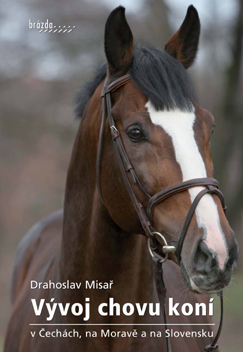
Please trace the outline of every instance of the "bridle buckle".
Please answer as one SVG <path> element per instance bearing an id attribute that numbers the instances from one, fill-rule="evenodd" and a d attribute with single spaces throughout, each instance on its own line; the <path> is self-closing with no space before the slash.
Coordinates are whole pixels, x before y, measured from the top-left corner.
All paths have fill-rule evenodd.
<path id="1" fill-rule="evenodd" d="M 166 245 L 168 246 L 163 246 L 163 253 L 168 253 L 168 254 L 172 253 L 172 254 L 176 252 L 176 247 L 174 246 Z"/>
<path id="2" fill-rule="evenodd" d="M 168 256 L 170 253 L 174 253 L 176 252 L 176 248 L 173 246 L 168 245 L 166 240 L 164 236 L 161 233 L 157 232 L 152 232 L 152 237 L 148 238 L 148 249 L 151 256 L 153 258 L 156 256 L 160 257 L 160 261 L 161 263 L 165 262 L 168 258 Z M 162 251 L 164 255 L 164 257 L 163 257 L 156 251 L 157 247 L 156 245 L 154 246 L 152 248 L 151 243 L 156 234 L 158 236 L 163 240 L 164 244 L 164 246 L 162 246 Z M 152 244 L 154 245 L 154 243 Z"/>
<path id="3" fill-rule="evenodd" d="M 119 138 L 119 132 L 117 128 L 113 125 L 110 127 L 113 139 L 114 141 L 118 136 Z"/>

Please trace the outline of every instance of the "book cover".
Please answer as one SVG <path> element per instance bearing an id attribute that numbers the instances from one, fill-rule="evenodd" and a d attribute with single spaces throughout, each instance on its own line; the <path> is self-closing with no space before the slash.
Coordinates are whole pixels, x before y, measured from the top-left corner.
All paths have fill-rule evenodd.
<path id="1" fill-rule="evenodd" d="M 1 294 L 0 351 L 7 352 L 107 352 L 198 352 L 203 351 L 240 352 L 242 348 L 242 265 L 240 261 L 243 186 L 242 105 L 242 68 L 243 0 L 206 2 L 192 1 L 122 1 L 56 1 L 16 2 L 3 1 L 1 32 L 1 154 L 2 158 L 1 189 Z"/>

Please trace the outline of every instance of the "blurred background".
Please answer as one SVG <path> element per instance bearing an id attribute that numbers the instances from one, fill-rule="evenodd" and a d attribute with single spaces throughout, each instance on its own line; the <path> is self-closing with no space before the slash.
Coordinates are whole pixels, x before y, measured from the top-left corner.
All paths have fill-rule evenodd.
<path id="1" fill-rule="evenodd" d="M 103 35 L 105 21 L 111 10 L 120 4 L 126 7 L 128 20 L 136 40 L 145 43 L 154 44 L 162 48 L 170 36 L 178 29 L 184 18 L 189 5 L 193 4 L 199 12 L 202 28 L 198 59 L 190 73 L 195 83 L 201 105 L 212 112 L 215 117 L 217 127 L 212 138 L 213 157 L 215 168 L 215 177 L 219 180 L 228 205 L 228 217 L 239 243 L 242 244 L 243 214 L 243 90 L 242 67 L 243 0 L 132 0 L 102 0 L 98 1 L 72 0 L 1 0 L 1 23 L 0 102 L 1 110 L 0 153 L 1 157 L 0 236 L 0 351 L 2 351 L 3 341 L 10 310 L 9 294 L 11 270 L 15 251 L 18 243 L 27 230 L 42 217 L 63 206 L 65 179 L 73 142 L 80 121 L 74 119 L 73 111 L 75 94 L 81 85 L 90 78 L 95 66 L 104 60 L 103 47 Z M 243 265 L 241 260 L 232 283 L 225 293 L 225 323 L 220 343 L 222 352 L 242 352 L 243 280 Z M 46 22 L 47 19 L 55 25 L 76 27 L 69 33 L 39 33 L 37 29 L 29 29 L 29 22 Z"/>

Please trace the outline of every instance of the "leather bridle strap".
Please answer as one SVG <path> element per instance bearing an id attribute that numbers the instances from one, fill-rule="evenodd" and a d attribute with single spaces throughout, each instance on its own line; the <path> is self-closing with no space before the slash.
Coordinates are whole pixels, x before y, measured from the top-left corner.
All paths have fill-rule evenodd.
<path id="1" fill-rule="evenodd" d="M 153 259 L 153 266 L 154 278 L 157 292 L 160 302 L 161 307 L 161 311 L 163 315 L 164 321 L 164 327 L 165 331 L 167 330 L 167 326 L 166 307 L 166 289 L 163 277 L 163 266 L 161 263 L 160 258 L 155 256 Z M 170 339 L 169 339 L 166 334 L 166 342 L 167 352 L 171 352 L 172 351 L 170 343 Z"/>
<path id="2" fill-rule="evenodd" d="M 98 189 L 101 201 L 105 207 L 105 204 L 102 193 L 101 186 L 101 170 L 102 150 L 103 142 L 105 123 L 105 119 L 106 109 L 104 101 L 103 102 L 104 98 L 102 95 L 102 116 L 99 134 L 98 146 L 97 150 L 96 167 L 96 176 Z M 107 83 L 107 78 L 106 78 L 104 86 L 105 87 Z"/>
<path id="3" fill-rule="evenodd" d="M 133 189 L 129 180 L 128 173 L 130 174 L 133 183 L 138 185 L 140 188 L 142 187 L 126 154 L 119 132 L 115 126 L 115 122 L 111 114 L 111 102 L 110 89 L 106 88 L 104 93 L 102 91 L 103 106 L 106 106 L 107 110 L 107 114 L 111 130 L 111 134 L 113 139 L 114 145 L 115 150 L 122 177 L 131 199 L 137 213 L 140 221 L 147 237 L 151 237 L 152 232 L 151 228 L 151 224 L 142 205 L 138 200 L 134 193 Z M 125 79 L 117 82 L 119 88 L 121 84 L 129 80 Z M 103 109 L 104 113 L 104 119 L 105 117 L 105 109 Z M 114 88 L 112 87 L 112 88 L 114 92 Z"/>
<path id="4" fill-rule="evenodd" d="M 124 169 L 130 174 L 133 184 L 136 184 L 147 197 L 150 198 L 150 196 L 141 184 L 128 158 L 122 142 L 118 131 L 115 126 L 115 122 L 111 114 L 111 102 L 110 93 L 113 92 L 125 84 L 131 81 L 130 75 L 126 74 L 109 85 L 107 85 L 108 79 L 106 78 L 104 85 L 101 96 L 102 98 L 102 117 L 100 129 L 97 156 L 96 170 L 98 190 L 103 204 L 105 204 L 102 194 L 101 187 L 101 159 L 104 131 L 105 126 L 106 108 L 107 110 L 108 118 L 114 143 L 116 150 L 116 154 L 118 158 L 118 161 L 123 177 L 127 178 L 127 175 L 123 174 Z M 128 194 L 134 193 L 132 188 L 128 186 L 127 182 L 124 180 L 127 187 L 129 187 Z M 133 203 L 136 209 L 139 207 L 135 199 Z M 141 205 L 140 203 L 139 209 Z"/>
<path id="5" fill-rule="evenodd" d="M 224 198 L 221 192 L 221 191 L 214 187 L 208 185 L 207 188 L 204 189 L 198 193 L 193 202 L 190 208 L 180 235 L 179 240 L 177 246 L 176 254 L 178 262 L 180 263 L 181 261 L 181 253 L 185 237 L 192 218 L 198 204 L 202 197 L 207 194 L 215 194 L 219 196 L 221 200 L 221 201 L 224 211 L 226 211 L 226 207 L 224 202 Z"/>
<path id="6" fill-rule="evenodd" d="M 153 209 L 156 205 L 175 194 L 189 189 L 190 188 L 201 186 L 213 186 L 218 188 L 219 184 L 217 180 L 213 178 L 195 178 L 197 179 L 192 179 L 172 186 L 162 190 L 151 197 L 148 202 L 147 209 L 147 213 L 150 219 L 152 218 Z"/>
<path id="7" fill-rule="evenodd" d="M 217 343 L 220 336 L 223 324 L 223 311 L 224 313 L 223 306 L 223 291 L 218 292 L 218 294 L 220 298 L 220 311 L 221 309 L 220 320 L 219 327 L 215 337 L 212 343 L 206 346 L 205 346 L 204 350 L 207 352 L 211 352 L 215 350 L 219 347 Z"/>

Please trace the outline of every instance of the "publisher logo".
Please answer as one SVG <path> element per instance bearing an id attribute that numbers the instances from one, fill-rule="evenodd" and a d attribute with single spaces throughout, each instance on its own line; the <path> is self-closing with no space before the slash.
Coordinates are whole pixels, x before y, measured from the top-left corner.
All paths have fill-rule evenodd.
<path id="1" fill-rule="evenodd" d="M 33 22 L 30 18 L 29 21 L 29 29 L 39 30 L 39 33 L 47 33 L 45 32 L 52 33 L 69 33 L 76 27 L 74 26 L 57 26 L 52 23 L 54 22 L 49 22 L 48 18 L 45 22 L 41 22 L 40 20 L 37 20 L 37 22 Z"/>

